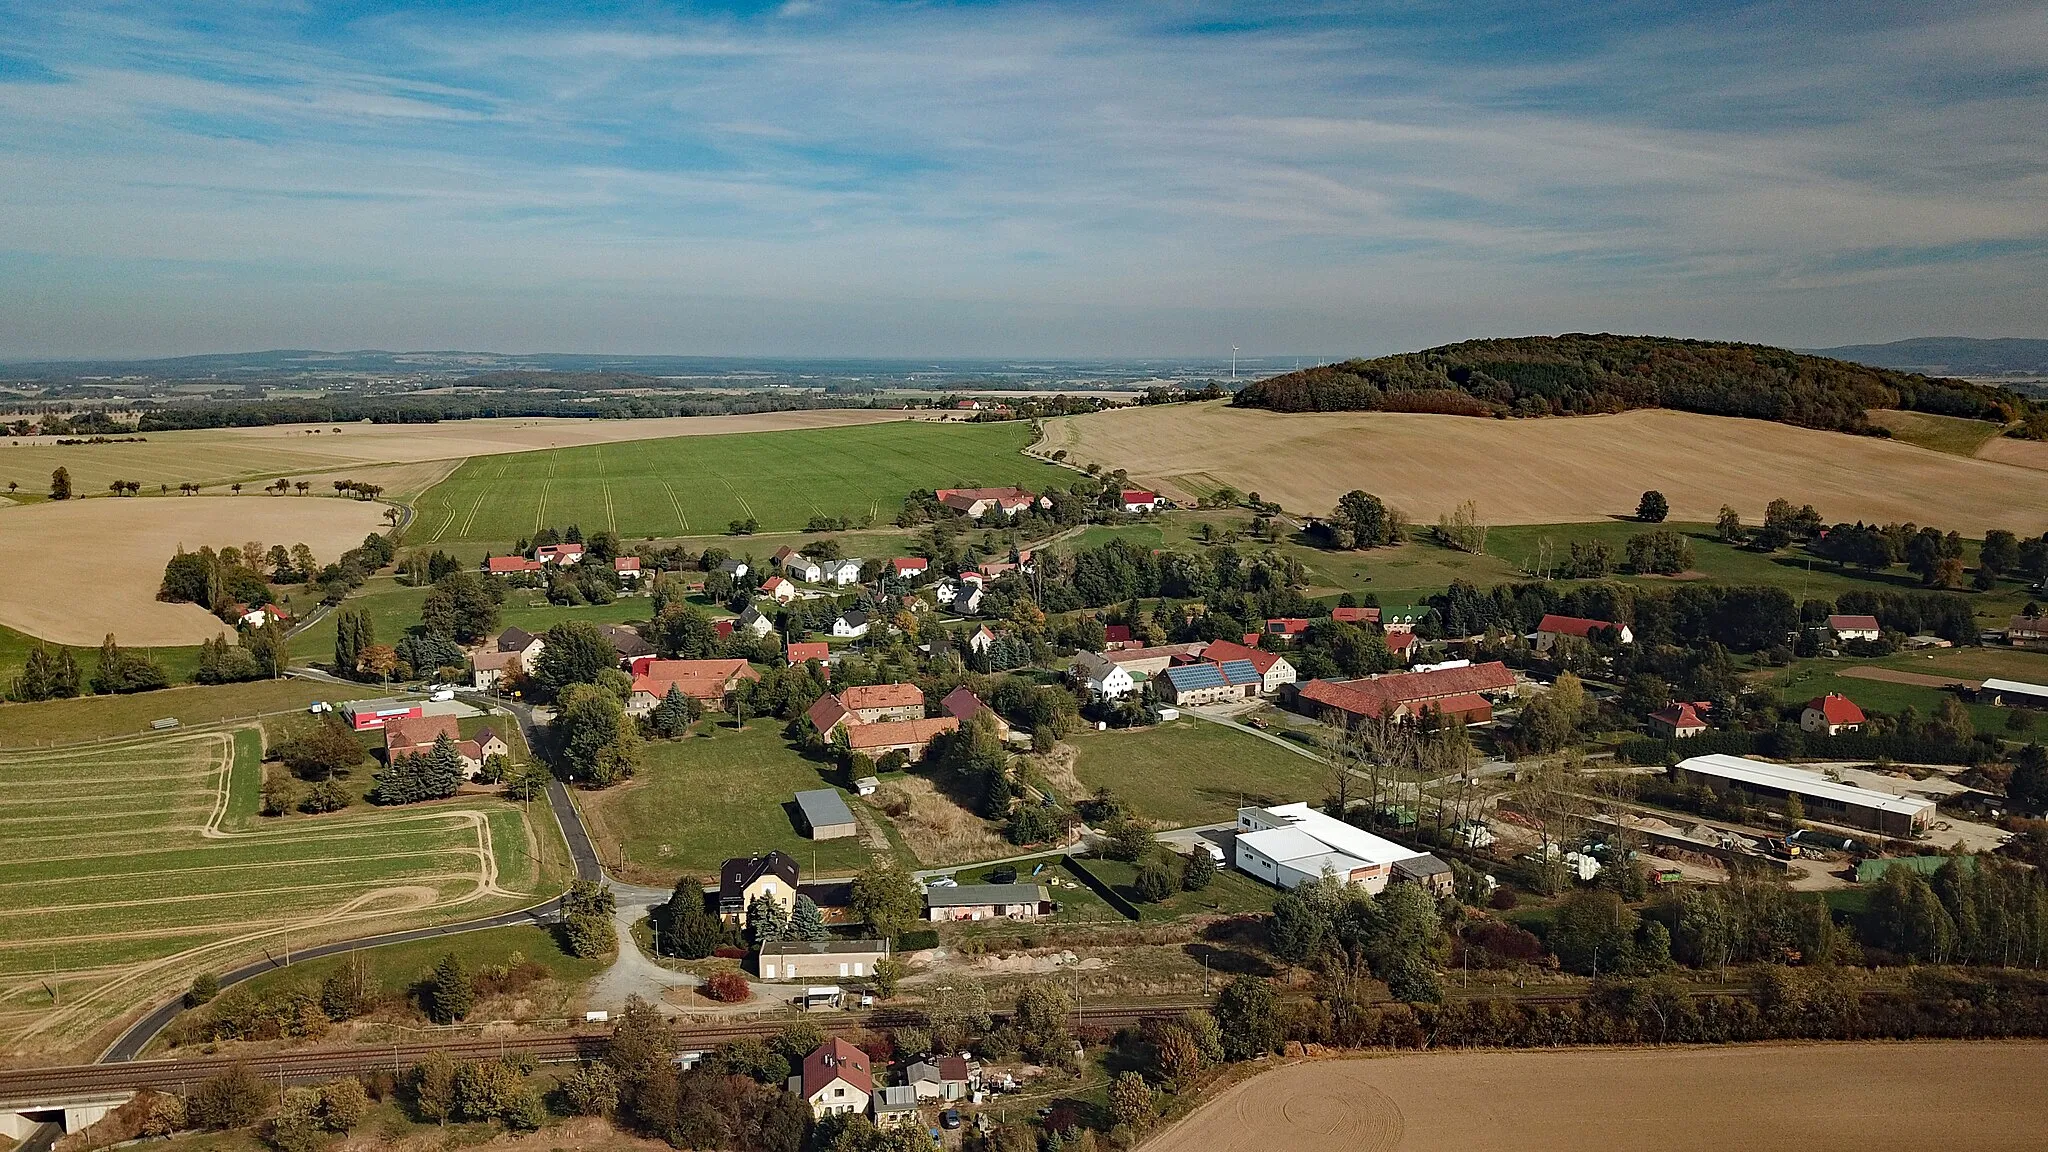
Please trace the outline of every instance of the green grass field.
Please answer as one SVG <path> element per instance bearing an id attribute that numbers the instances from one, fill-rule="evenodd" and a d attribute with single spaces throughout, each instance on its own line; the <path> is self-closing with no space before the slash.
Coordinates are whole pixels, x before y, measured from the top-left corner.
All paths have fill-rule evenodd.
<path id="1" fill-rule="evenodd" d="M 482 915 L 539 901 L 557 878 L 559 851 L 531 837 L 518 808 L 487 796 L 394 810 L 355 808 L 325 816 L 269 822 L 253 816 L 262 770 L 260 732 L 248 728 L 75 749 L 14 753 L 0 758 L 0 982 L 0 1041 L 16 1051 L 67 1051 L 119 1014 L 172 993 L 197 974 L 294 945 Z"/>
<path id="2" fill-rule="evenodd" d="M 353 689 L 306 680 L 281 679 L 212 686 L 191 685 L 130 695 L 96 696 L 23 704 L 0 704 L 0 749 L 21 749 L 144 734 L 156 719 L 175 718 L 186 728 L 302 710 L 312 701 L 348 699 L 376 695 L 372 688 Z"/>
<path id="3" fill-rule="evenodd" d="M 800 531 L 813 516 L 826 515 L 887 524 L 911 490 L 947 486 L 1070 484 L 1072 473 L 1021 455 L 1032 433 L 1023 423 L 945 424 L 906 421 L 855 427 L 686 437 L 568 448 L 471 459 L 422 496 L 408 542 L 416 547 L 483 544 L 504 548 L 546 526 L 578 525 L 587 533 L 611 529 L 627 539 L 698 536 L 723 532 L 730 521 L 753 517 L 764 531 Z"/>
<path id="4" fill-rule="evenodd" d="M 1264 912 L 1269 910 L 1278 891 L 1262 884 L 1243 873 L 1221 866 L 1211 883 L 1199 892 L 1174 891 L 1166 900 L 1156 903 L 1142 903 L 1137 896 L 1134 885 L 1139 866 L 1130 863 L 1104 859 L 1089 859 L 1082 862 L 1086 869 L 1107 884 L 1119 895 L 1136 905 L 1144 923 L 1162 922 L 1195 915 L 1228 915 L 1245 912 Z"/>
<path id="5" fill-rule="evenodd" d="M 1984 443 L 2001 432 L 2001 425 L 1994 422 L 1899 410 L 1883 410 L 1870 413 L 1871 422 L 1887 429 L 1896 440 L 1937 451 L 1964 456 L 1973 456 Z"/>
<path id="6" fill-rule="evenodd" d="M 20 674 L 32 649 L 40 643 L 52 648 L 56 646 L 0 625 L 0 698 Z M 198 646 L 180 646 L 145 649 L 164 669 L 175 683 L 189 679 L 198 666 L 199 650 Z M 71 651 L 83 677 L 89 679 L 97 665 L 97 647 L 72 647 Z"/>
<path id="7" fill-rule="evenodd" d="M 781 849 L 798 861 L 806 875 L 856 872 L 872 857 L 857 837 L 816 842 L 798 833 L 792 814 L 794 792 L 830 786 L 820 764 L 804 759 L 782 738 L 780 721 L 756 720 L 740 731 L 707 722 L 698 729 L 716 734 L 648 743 L 638 772 L 630 783 L 601 792 L 577 795 L 605 864 L 630 879 L 668 885 L 685 872 L 710 879 L 723 859 Z"/>
<path id="8" fill-rule="evenodd" d="M 1329 791 L 1330 768 L 1241 731 L 1205 721 L 1183 719 L 1148 729 L 1102 732 L 1083 731 L 1069 738 L 1079 752 L 1075 773 L 1089 791 L 1108 786 L 1139 815 L 1170 827 L 1230 820 L 1239 806 L 1322 800 Z"/>

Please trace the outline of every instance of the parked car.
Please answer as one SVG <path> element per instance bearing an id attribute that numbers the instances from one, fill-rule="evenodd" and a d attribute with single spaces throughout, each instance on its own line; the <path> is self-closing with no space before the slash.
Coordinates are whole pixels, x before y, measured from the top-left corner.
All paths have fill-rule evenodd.
<path id="1" fill-rule="evenodd" d="M 943 1128 L 949 1130 L 956 1130 L 962 1127 L 962 1117 L 958 1109 L 947 1109 L 940 1114 L 940 1123 Z"/>

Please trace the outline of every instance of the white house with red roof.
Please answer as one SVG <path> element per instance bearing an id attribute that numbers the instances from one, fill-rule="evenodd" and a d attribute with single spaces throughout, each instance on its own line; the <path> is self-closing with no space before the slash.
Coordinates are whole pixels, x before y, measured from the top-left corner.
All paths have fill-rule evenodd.
<path id="1" fill-rule="evenodd" d="M 570 566 L 581 562 L 585 553 L 585 546 L 580 543 L 561 543 L 557 544 L 537 546 L 534 550 L 534 559 L 542 564 L 554 563 L 559 566 Z"/>
<path id="2" fill-rule="evenodd" d="M 930 561 L 921 557 L 901 557 L 890 560 L 891 574 L 897 578 L 907 580 L 922 577 L 929 571 Z"/>
<path id="3" fill-rule="evenodd" d="M 779 575 L 772 576 L 760 586 L 761 594 L 781 604 L 787 604 L 796 599 L 799 590 L 791 580 Z"/>
<path id="4" fill-rule="evenodd" d="M 614 559 L 613 568 L 616 575 L 622 580 L 637 581 L 642 572 L 642 562 L 638 556 L 621 556 Z"/>
<path id="5" fill-rule="evenodd" d="M 1647 718 L 1648 726 L 1653 734 L 1669 739 L 1685 739 L 1702 735 L 1709 727 L 1702 716 L 1707 706 L 1704 702 L 1687 702 L 1679 701 L 1650 714 Z"/>
<path id="6" fill-rule="evenodd" d="M 1133 514 L 1157 511 L 1161 501 L 1158 493 L 1152 491 L 1124 489 L 1119 493 L 1123 512 Z"/>
<path id="7" fill-rule="evenodd" d="M 868 1055 L 845 1039 L 833 1037 L 805 1056 L 799 1071 L 788 1081 L 788 1089 L 802 1097 L 818 1120 L 835 1115 L 866 1113 L 873 1090 L 873 1079 Z"/>
<path id="8" fill-rule="evenodd" d="M 1804 731 L 1829 735 L 1858 731 L 1867 719 L 1861 708 L 1845 696 L 1833 692 L 1811 700 L 1802 712 L 1801 727 Z"/>
<path id="9" fill-rule="evenodd" d="M 272 621 L 285 622 L 291 619 L 289 613 L 275 603 L 268 603 L 254 608 L 241 604 L 233 605 L 233 611 L 238 623 L 250 627 L 260 627 Z"/>
<path id="10" fill-rule="evenodd" d="M 1838 614 L 1827 616 L 1827 626 L 1837 642 L 1857 640 L 1875 642 L 1881 637 L 1881 629 L 1878 621 L 1874 615 L 1847 615 Z"/>
<path id="11" fill-rule="evenodd" d="M 1264 636 L 1276 641 L 1284 643 L 1289 642 L 1305 633 L 1312 622 L 1306 618 L 1270 618 L 1264 621 Z"/>

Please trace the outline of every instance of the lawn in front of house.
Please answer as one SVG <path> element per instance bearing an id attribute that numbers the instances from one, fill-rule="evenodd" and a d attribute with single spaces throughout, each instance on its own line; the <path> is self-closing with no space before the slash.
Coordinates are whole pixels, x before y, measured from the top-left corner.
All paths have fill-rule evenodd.
<path id="1" fill-rule="evenodd" d="M 1222 863 L 1207 888 L 1192 892 L 1175 889 L 1168 898 L 1157 903 L 1146 903 L 1139 899 L 1134 887 L 1139 865 L 1120 861 L 1092 858 L 1081 862 L 1083 866 L 1118 894 L 1138 908 L 1144 922 L 1163 921 L 1198 915 L 1230 915 L 1239 913 L 1269 911 L 1278 891 Z"/>
<path id="2" fill-rule="evenodd" d="M 1936 687 L 1894 683 L 1844 675 L 1845 670 L 1861 666 L 1879 666 L 1932 675 L 1964 674 L 1920 657 L 1917 662 L 1908 655 L 1869 661 L 1845 658 L 1799 660 L 1767 677 L 1786 704 L 1799 704 L 1830 692 L 1844 695 L 1868 711 L 1896 714 L 1910 707 L 1924 720 L 1933 718 L 1943 699 L 1956 693 Z M 2029 727 L 2021 731 L 2005 727 L 2015 710 L 1988 704 L 1964 703 L 1975 729 L 2009 739 L 2025 739 L 2038 728 L 2048 728 L 2038 713 L 2021 712 Z"/>
<path id="3" fill-rule="evenodd" d="M 797 860 L 805 875 L 851 873 L 865 866 L 873 855 L 857 837 L 813 842 L 797 829 L 793 799 L 795 792 L 838 786 L 826 764 L 805 759 L 783 735 L 782 721 L 758 719 L 737 731 L 722 717 L 698 724 L 694 734 L 675 741 L 648 741 L 634 779 L 608 790 L 576 793 L 606 867 L 635 881 L 669 886 L 684 872 L 712 879 L 722 859 L 782 850 Z M 860 802 L 841 790 L 851 808 Z"/>
<path id="4" fill-rule="evenodd" d="M 1185 718 L 1149 728 L 1104 732 L 1082 731 L 1069 738 L 1078 751 L 1076 774 L 1089 792 L 1107 786 L 1139 815 L 1167 828 L 1232 820 L 1238 807 L 1320 800 L 1327 794 L 1332 771 L 1327 765 L 1231 727 L 1195 719 Z"/>

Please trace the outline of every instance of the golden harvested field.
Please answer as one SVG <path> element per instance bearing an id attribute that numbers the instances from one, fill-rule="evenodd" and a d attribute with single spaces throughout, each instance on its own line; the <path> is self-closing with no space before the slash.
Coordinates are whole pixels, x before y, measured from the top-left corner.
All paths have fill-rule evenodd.
<path id="1" fill-rule="evenodd" d="M 180 545 L 189 550 L 258 541 L 265 545 L 306 543 L 324 563 L 383 527 L 383 504 L 324 496 L 242 496 L 236 497 L 160 497 L 83 500 L 0 507 L 0 553 L 11 557 L 8 579 L 0 583 L 0 624 L 53 642 L 96 646 L 110 630 L 127 646 L 198 644 L 225 630 L 220 621 L 196 605 L 159 603 L 155 598 L 166 564 Z"/>
<path id="2" fill-rule="evenodd" d="M 2048 470 L 2048 442 L 2020 440 L 2001 436 L 1986 441 L 1976 452 L 1977 458 L 2036 470 Z"/>
<path id="3" fill-rule="evenodd" d="M 1507 420 L 1397 413 L 1282 414 L 1211 404 L 1138 407 L 1049 421 L 1037 452 L 1068 451 L 1070 461 L 1118 467 L 1181 498 L 1229 485 L 1305 514 L 1326 514 L 1344 491 L 1361 488 L 1376 493 L 1420 522 L 1431 522 L 1463 501 L 1475 501 L 1482 519 L 1495 525 L 1595 521 L 1632 513 L 1643 490 L 1656 489 L 1667 495 L 1672 520 L 1713 521 L 1724 503 L 1754 522 L 1774 496 L 1812 503 L 1828 520 L 1909 520 L 1977 534 L 1992 526 L 2039 533 L 2048 507 L 2048 472 L 1873 439 L 1770 423 L 1651 409 L 1593 417 Z"/>
<path id="4" fill-rule="evenodd" d="M 434 424 L 389 424 L 297 425 L 149 433 L 145 443 L 59 446 L 53 438 L 0 439 L 0 490 L 11 480 L 30 493 L 45 491 L 50 473 L 58 466 L 69 468 L 79 495 L 100 495 L 114 479 L 133 479 L 148 485 L 194 482 L 211 487 L 238 481 L 348 476 L 385 484 L 392 495 L 421 491 L 442 474 L 402 474 L 398 480 L 366 473 L 365 465 L 407 464 L 571 446 L 667 437 L 865 424 L 906 418 L 901 410 L 825 409 L 739 415 L 625 420 L 517 418 L 446 421 Z"/>
<path id="5" fill-rule="evenodd" d="M 1953 1042 L 1902 1044 L 1861 1043 L 1642 1050 L 1438 1053 L 1309 1062 L 1279 1068 L 1235 1086 L 1145 1145 L 1146 1152 L 1572 1152 L 1605 1148 L 1652 1149 L 1661 1152 L 1798 1149 L 1802 1152 L 1919 1152 L 1942 1148 L 1987 1152 L 2040 1148 L 2048 1116 L 2048 1100 L 2037 1089 L 2048 1069 L 2048 1043 Z"/>

